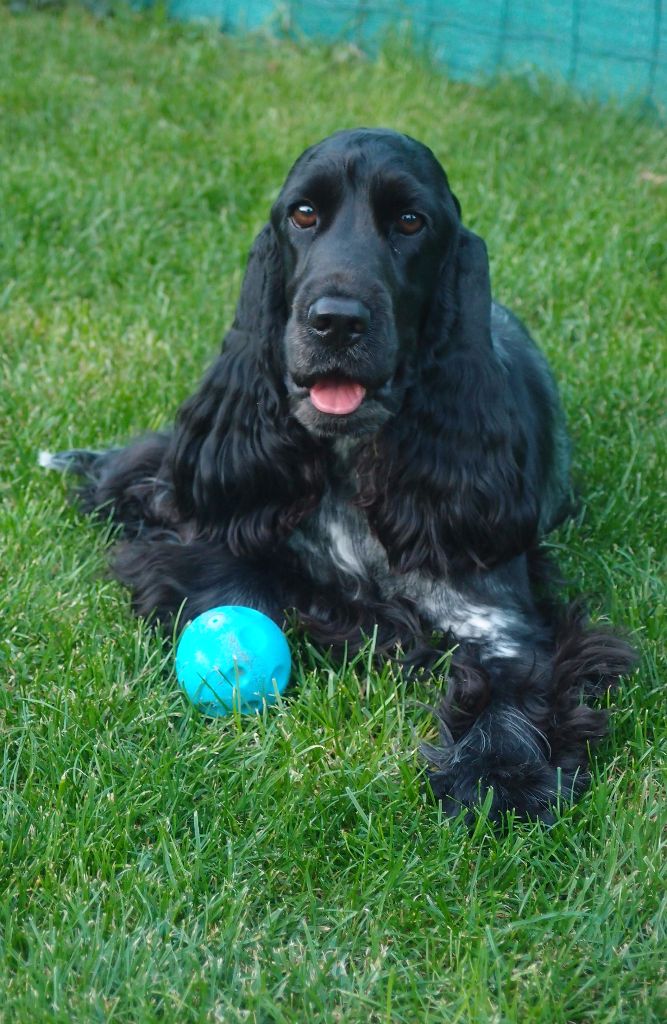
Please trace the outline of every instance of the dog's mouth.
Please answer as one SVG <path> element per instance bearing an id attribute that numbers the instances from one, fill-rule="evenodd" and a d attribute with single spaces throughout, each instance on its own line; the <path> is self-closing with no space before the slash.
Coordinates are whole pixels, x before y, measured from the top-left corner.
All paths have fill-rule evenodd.
<path id="1" fill-rule="evenodd" d="M 370 382 L 335 371 L 295 379 L 291 374 L 287 373 L 286 382 L 292 413 L 306 428 L 317 435 L 364 434 L 378 430 L 387 419 L 396 412 L 400 393 L 395 390 L 393 376 L 387 381 Z"/>
<path id="2" fill-rule="evenodd" d="M 320 413 L 336 416 L 345 416 L 354 413 L 361 405 L 367 393 L 366 387 L 358 381 L 342 377 L 322 377 L 313 382 L 309 389 L 309 397 L 312 404 Z"/>

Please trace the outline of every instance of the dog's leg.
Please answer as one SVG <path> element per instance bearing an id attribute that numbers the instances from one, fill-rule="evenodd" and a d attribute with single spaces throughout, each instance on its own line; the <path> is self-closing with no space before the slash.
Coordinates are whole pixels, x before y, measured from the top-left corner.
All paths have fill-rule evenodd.
<path id="1" fill-rule="evenodd" d="M 204 540 L 181 541 L 178 537 L 155 531 L 118 545 L 112 564 L 114 575 L 131 590 L 133 607 L 136 614 L 159 622 L 170 629 L 177 622 L 179 628 L 204 611 L 219 605 L 242 605 L 253 608 L 271 617 L 281 626 L 284 619 L 284 608 L 290 604 L 285 595 L 287 583 L 274 561 L 252 562 L 233 556 L 224 545 Z"/>
<path id="2" fill-rule="evenodd" d="M 522 648 L 522 655 L 509 658 L 489 656 L 486 651 L 454 656 L 448 692 L 439 708 L 440 744 L 423 747 L 431 766 L 430 777 L 432 789 L 450 815 L 483 802 L 491 789 L 489 813 L 492 819 L 511 809 L 520 815 L 550 820 L 558 800 L 572 801 L 589 783 L 589 746 L 600 740 L 606 731 L 607 712 L 587 706 L 584 698 L 604 692 L 633 667 L 636 658 L 629 644 L 606 631 L 588 627 L 575 615 L 563 624 L 548 654 L 543 646 Z"/>
<path id="3" fill-rule="evenodd" d="M 110 518 L 122 527 L 122 541 L 116 548 L 112 561 L 112 568 L 117 578 L 131 590 L 134 610 L 139 615 L 159 621 L 169 629 L 178 621 L 179 626 L 211 607 L 224 604 L 243 605 L 255 608 L 282 623 L 283 609 L 290 603 L 284 594 L 288 573 L 280 573 L 275 560 L 252 562 L 234 557 L 222 543 L 198 536 L 194 524 L 182 521 L 174 512 L 172 491 L 162 465 L 169 442 L 167 434 L 153 434 L 139 440 L 125 448 L 96 452 L 79 449 L 51 454 L 42 452 L 39 459 L 40 466 L 78 476 L 82 480 L 76 494 L 84 509 Z"/>

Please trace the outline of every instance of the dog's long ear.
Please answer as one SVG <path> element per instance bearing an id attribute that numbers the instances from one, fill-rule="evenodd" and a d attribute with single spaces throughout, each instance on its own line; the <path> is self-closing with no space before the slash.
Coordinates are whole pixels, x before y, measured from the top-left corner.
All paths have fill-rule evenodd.
<path id="1" fill-rule="evenodd" d="M 526 447 L 521 418 L 509 385 L 507 370 L 493 350 L 491 339 L 491 294 L 486 247 L 480 238 L 460 226 L 453 255 L 447 257 L 417 359 L 414 383 L 408 388 L 402 413 L 390 422 L 377 442 L 373 461 L 367 456 L 361 467 L 362 501 L 392 563 L 402 571 L 418 567 L 439 575 L 453 567 L 487 566 L 523 551 L 535 538 L 539 511 L 534 484 L 526 471 Z M 371 462 L 382 467 L 381 473 L 372 471 Z"/>
<path id="2" fill-rule="evenodd" d="M 224 340 L 222 351 L 194 395 L 183 404 L 178 416 L 167 461 L 180 517 L 193 520 L 199 529 L 224 539 L 234 554 L 254 556 L 287 534 L 318 501 L 322 490 L 322 474 L 316 445 L 304 428 L 288 414 L 283 365 L 283 337 L 286 321 L 282 262 L 278 243 L 270 224 L 260 232 L 251 250 L 233 324 Z"/>

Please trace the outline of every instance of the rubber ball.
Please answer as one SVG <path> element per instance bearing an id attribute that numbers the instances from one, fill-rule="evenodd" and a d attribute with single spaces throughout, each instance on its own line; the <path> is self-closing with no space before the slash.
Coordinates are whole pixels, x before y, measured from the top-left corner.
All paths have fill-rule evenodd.
<path id="1" fill-rule="evenodd" d="M 289 647 L 282 631 L 270 618 L 251 608 L 240 606 L 218 606 L 194 618 L 183 630 L 176 650 L 176 673 L 178 681 L 193 705 L 204 714 L 215 717 L 231 714 L 235 709 L 245 714 L 261 710 L 264 704 L 274 704 L 289 682 L 291 663 Z"/>

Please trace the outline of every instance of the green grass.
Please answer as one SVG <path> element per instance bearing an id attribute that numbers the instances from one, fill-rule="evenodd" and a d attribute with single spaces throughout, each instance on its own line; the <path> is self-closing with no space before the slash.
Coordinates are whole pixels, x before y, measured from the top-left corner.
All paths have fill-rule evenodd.
<path id="1" fill-rule="evenodd" d="M 100 23 L 76 13 L 15 17 L 0 10 L 1 599 L 0 1020 L 30 1022 L 461 1022 L 657 1022 L 665 1019 L 664 700 L 664 452 L 665 365 L 667 171 L 663 132 L 634 113 L 595 106 L 552 87 L 506 82 L 482 88 L 449 82 L 393 45 L 374 63 L 347 49 L 231 40 L 211 31 L 120 15 Z M 287 169 L 303 147 L 335 129 L 362 123 L 392 126 L 425 140 L 444 162 L 469 224 L 488 240 L 496 294 L 528 321 L 558 374 L 577 448 L 577 471 L 586 501 L 580 516 L 553 539 L 574 590 L 593 594 L 593 608 L 636 633 L 642 668 L 614 694 L 611 735 L 597 753 L 591 790 L 551 828 L 514 822 L 494 833 L 481 817 L 472 831 L 443 819 L 425 791 L 417 744 L 433 727 L 420 704 L 429 694 L 369 668 L 366 654 L 336 673 L 305 644 L 296 651 L 296 683 L 281 708 L 261 719 L 207 722 L 185 705 L 174 680 L 170 651 L 129 614 L 127 595 L 104 575 L 109 536 L 81 521 L 66 502 L 64 482 L 35 468 L 37 449 L 106 444 L 167 422 L 208 363 L 232 315 L 246 254 Z"/>

